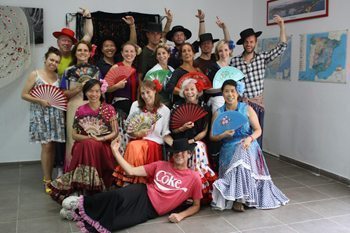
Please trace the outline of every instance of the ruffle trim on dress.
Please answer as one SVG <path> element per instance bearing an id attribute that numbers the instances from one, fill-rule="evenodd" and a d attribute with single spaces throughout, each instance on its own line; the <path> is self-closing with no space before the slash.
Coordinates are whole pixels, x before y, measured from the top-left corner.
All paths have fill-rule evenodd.
<path id="1" fill-rule="evenodd" d="M 87 233 L 91 232 L 86 228 L 84 221 L 100 233 L 110 233 L 112 232 L 108 230 L 99 223 L 99 222 L 92 219 L 85 213 L 84 206 L 84 196 L 80 196 L 78 201 L 78 205 L 79 215 L 77 221 L 78 221 L 76 225 L 78 226 L 82 233 Z"/>
<path id="2" fill-rule="evenodd" d="M 240 160 L 239 160 L 232 164 L 230 168 L 225 172 L 225 175 L 229 173 L 232 170 L 238 167 L 239 166 L 241 166 L 250 171 L 251 171 L 251 166 L 243 161 L 241 158 Z M 252 173 L 251 176 L 253 178 L 257 180 L 271 180 L 271 176 L 269 175 L 261 175 Z"/>

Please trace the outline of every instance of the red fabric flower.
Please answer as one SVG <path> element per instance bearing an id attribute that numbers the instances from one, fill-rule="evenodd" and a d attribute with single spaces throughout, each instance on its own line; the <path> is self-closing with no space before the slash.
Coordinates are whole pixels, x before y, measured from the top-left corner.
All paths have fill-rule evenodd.
<path id="1" fill-rule="evenodd" d="M 162 90 L 162 86 L 158 80 L 156 79 L 154 79 L 153 82 L 155 85 L 156 92 L 160 92 Z"/>
<path id="2" fill-rule="evenodd" d="M 198 92 L 202 92 L 204 88 L 204 85 L 202 81 L 198 80 L 197 81 L 195 84 L 196 87 Z"/>
<path id="3" fill-rule="evenodd" d="M 97 46 L 94 44 L 92 44 L 92 49 L 90 53 L 90 57 L 93 58 L 96 52 Z"/>

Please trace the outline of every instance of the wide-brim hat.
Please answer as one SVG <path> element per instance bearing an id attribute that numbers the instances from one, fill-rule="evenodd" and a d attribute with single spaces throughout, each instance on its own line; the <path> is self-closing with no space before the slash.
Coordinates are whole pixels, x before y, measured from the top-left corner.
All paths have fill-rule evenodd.
<path id="1" fill-rule="evenodd" d="M 67 36 L 72 39 L 72 40 L 74 44 L 78 41 L 77 40 L 75 37 L 75 32 L 68 28 L 62 28 L 62 30 L 61 31 L 57 31 L 53 32 L 53 36 L 58 39 L 61 35 Z"/>
<path id="2" fill-rule="evenodd" d="M 172 146 L 168 148 L 168 151 L 172 153 L 175 153 L 190 150 L 191 152 L 195 148 L 197 144 L 195 143 L 188 143 L 188 139 L 186 138 L 179 138 L 181 139 L 177 139 L 173 140 L 173 142 Z"/>
<path id="3" fill-rule="evenodd" d="M 180 25 L 176 25 L 178 26 L 174 26 L 166 35 L 166 39 L 170 41 L 173 41 L 173 37 L 175 33 L 181 31 L 185 34 L 185 35 L 187 41 L 192 35 L 191 31 L 187 29 Z"/>
<path id="4" fill-rule="evenodd" d="M 240 37 L 241 37 L 237 42 L 238 46 L 239 45 L 243 44 L 245 39 L 250 36 L 255 35 L 257 37 L 259 37 L 262 33 L 262 31 L 258 31 L 256 32 L 251 28 L 249 28 L 244 30 L 240 33 Z"/>
<path id="5" fill-rule="evenodd" d="M 149 24 L 148 22 L 143 30 L 146 32 L 162 32 L 162 25 L 161 23 L 149 22 Z"/>
<path id="6" fill-rule="evenodd" d="M 204 33 L 199 36 L 199 42 L 198 40 L 192 43 L 192 45 L 197 53 L 199 51 L 199 47 L 201 44 L 202 43 L 206 41 L 212 41 L 212 43 L 214 43 L 220 40 L 218 39 L 213 39 L 213 37 L 211 33 Z"/>

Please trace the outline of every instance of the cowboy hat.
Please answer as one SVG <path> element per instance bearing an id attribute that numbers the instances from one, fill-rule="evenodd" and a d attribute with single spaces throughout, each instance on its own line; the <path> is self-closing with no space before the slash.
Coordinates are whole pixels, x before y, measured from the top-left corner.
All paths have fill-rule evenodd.
<path id="1" fill-rule="evenodd" d="M 262 31 L 253 32 L 255 31 L 251 28 L 247 28 L 249 29 L 246 29 L 241 32 L 240 33 L 240 37 L 241 37 L 237 42 L 238 46 L 239 45 L 243 44 L 245 39 L 250 36 L 255 35 L 257 37 L 259 37 L 262 33 Z"/>
<path id="2" fill-rule="evenodd" d="M 187 40 L 188 39 L 192 36 L 192 35 L 191 31 L 183 27 L 184 26 L 176 25 L 178 26 L 174 26 L 166 35 L 166 39 L 170 41 L 173 41 L 173 37 L 175 33 L 180 31 L 184 33 Z"/>
<path id="3" fill-rule="evenodd" d="M 143 30 L 146 32 L 162 32 L 162 24 L 160 23 L 151 22 L 147 23 L 147 24 Z"/>
<path id="4" fill-rule="evenodd" d="M 77 40 L 75 37 L 75 32 L 68 28 L 62 28 L 61 31 L 59 31 L 53 32 L 53 36 L 58 39 L 60 36 L 65 35 L 63 36 L 68 36 L 70 39 L 71 37 L 71 39 L 74 44 L 78 41 Z"/>
<path id="5" fill-rule="evenodd" d="M 212 41 L 212 43 L 214 43 L 220 40 L 218 39 L 213 39 L 213 37 L 211 33 L 204 33 L 200 35 L 199 36 L 199 41 L 197 40 L 194 42 L 192 44 L 196 52 L 200 51 L 199 50 L 199 46 L 202 45 L 200 44 L 206 41 Z"/>

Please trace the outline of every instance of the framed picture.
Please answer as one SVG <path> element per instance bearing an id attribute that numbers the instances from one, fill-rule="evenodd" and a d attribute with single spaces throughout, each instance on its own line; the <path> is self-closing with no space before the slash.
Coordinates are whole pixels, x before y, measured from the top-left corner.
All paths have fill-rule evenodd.
<path id="1" fill-rule="evenodd" d="M 267 0 L 267 14 L 266 21 L 267 25 L 271 25 L 275 24 L 273 20 L 274 15 L 279 15 L 284 18 L 285 22 L 291 22 L 295 21 L 328 16 L 328 0 Z"/>

